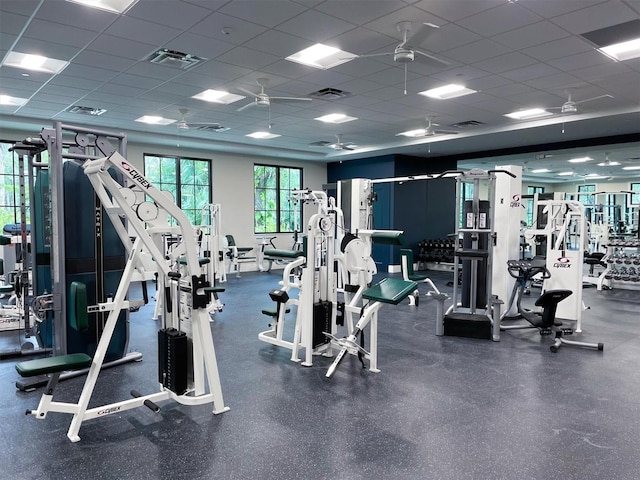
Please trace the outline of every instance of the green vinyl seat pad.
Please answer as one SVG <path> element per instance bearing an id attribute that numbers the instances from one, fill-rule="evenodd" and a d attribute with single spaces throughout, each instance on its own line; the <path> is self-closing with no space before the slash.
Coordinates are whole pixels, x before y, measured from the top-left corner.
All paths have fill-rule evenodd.
<path id="1" fill-rule="evenodd" d="M 91 357 L 84 353 L 70 354 L 26 361 L 18 363 L 15 367 L 18 373 L 23 377 L 29 377 L 82 369 L 90 366 L 92 361 Z"/>
<path id="2" fill-rule="evenodd" d="M 294 250 L 275 249 L 265 250 L 264 255 L 266 259 L 272 258 L 283 259 L 294 259 L 304 255 L 302 251 Z"/>
<path id="3" fill-rule="evenodd" d="M 369 288 L 363 292 L 363 298 L 378 302 L 396 305 L 400 303 L 417 289 L 417 283 L 414 281 L 409 281 L 393 278 L 386 278 Z"/>

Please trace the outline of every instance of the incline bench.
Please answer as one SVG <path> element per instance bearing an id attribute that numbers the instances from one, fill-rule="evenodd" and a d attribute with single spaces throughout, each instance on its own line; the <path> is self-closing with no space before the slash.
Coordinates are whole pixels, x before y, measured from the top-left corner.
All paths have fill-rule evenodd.
<path id="1" fill-rule="evenodd" d="M 377 311 L 385 304 L 398 305 L 416 290 L 417 286 L 416 282 L 392 278 L 386 278 L 363 292 L 363 298 L 370 301 L 362 311 L 360 318 L 353 331 L 347 338 L 339 339 L 330 334 L 324 333 L 338 343 L 342 348 L 326 374 L 327 378 L 331 377 L 347 353 L 357 354 L 361 360 L 363 356 L 369 359 L 369 370 L 375 373 L 380 371 L 377 367 Z M 357 339 L 369 322 L 371 323 L 370 336 L 370 351 L 368 352 L 358 344 Z"/>

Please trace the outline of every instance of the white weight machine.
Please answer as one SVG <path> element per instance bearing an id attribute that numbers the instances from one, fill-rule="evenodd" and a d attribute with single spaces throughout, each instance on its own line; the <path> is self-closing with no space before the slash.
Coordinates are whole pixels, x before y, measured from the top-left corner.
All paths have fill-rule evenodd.
<path id="1" fill-rule="evenodd" d="M 142 406 L 158 411 L 157 401 L 172 400 L 185 405 L 213 404 L 213 413 L 218 414 L 229 410 L 224 404 L 207 307 L 210 295 L 209 286 L 202 266 L 207 264 L 199 259 L 196 237 L 192 226 L 185 214 L 162 192 L 153 185 L 119 153 L 115 152 L 107 157 L 84 162 L 83 168 L 128 253 L 128 261 L 114 297 L 108 301 L 93 305 L 84 305 L 80 295 L 73 301 L 71 309 L 80 316 L 85 312 L 108 312 L 108 317 L 93 358 L 83 353 L 65 355 L 19 363 L 16 368 L 22 376 L 50 374 L 50 380 L 36 410 L 27 412 L 42 420 L 50 412 L 68 413 L 74 415 L 67 435 L 72 442 L 80 441 L 79 430 L 84 421 Z M 156 260 L 158 275 L 158 289 L 163 292 L 163 327 L 159 333 L 159 392 L 143 395 L 133 389 L 131 393 L 134 398 L 98 407 L 88 408 L 120 311 L 136 304 L 126 298 L 134 271 L 144 267 L 140 259 L 143 247 Z M 54 390 L 62 371 L 84 368 L 90 366 L 78 403 L 53 401 Z M 176 235 L 179 241 L 169 253 L 169 257 L 166 261 L 162 237 L 168 234 Z M 120 172 L 132 187 L 123 187 L 111 177 L 110 170 Z M 127 220 L 137 236 L 135 240 L 131 240 L 122 219 Z M 178 226 L 169 227 L 165 216 L 171 216 Z"/>

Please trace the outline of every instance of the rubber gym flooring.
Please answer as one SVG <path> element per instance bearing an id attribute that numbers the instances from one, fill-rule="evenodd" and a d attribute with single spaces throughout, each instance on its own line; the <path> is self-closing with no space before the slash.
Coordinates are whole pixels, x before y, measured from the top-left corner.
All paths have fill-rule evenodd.
<path id="1" fill-rule="evenodd" d="M 260 342 L 257 337 L 269 321 L 259 311 L 270 304 L 268 291 L 277 287 L 278 273 L 246 273 L 240 278 L 230 277 L 222 300 L 227 304 L 212 324 L 225 402 L 232 410 L 214 417 L 209 406 L 188 407 L 165 401 L 159 414 L 140 408 L 86 422 L 80 430 L 81 442 L 73 444 L 66 438 L 71 416 L 53 413 L 41 422 L 23 412 L 37 406 L 42 390 L 26 393 L 16 390 L 15 358 L 0 361 L 1 478 L 20 479 L 193 479 L 475 479 L 637 479 L 640 471 L 640 292 L 620 290 L 597 292 L 595 288 L 585 289 L 584 300 L 591 308 L 583 313 L 583 340 L 606 343 L 604 353 L 563 346 L 557 354 L 549 351 L 551 340 L 532 330 L 503 332 L 500 342 L 435 336 L 435 305 L 422 297 L 419 306 L 384 306 L 379 315 L 379 374 L 363 370 L 356 357 L 348 357 L 331 380 L 323 377 L 332 360 L 319 357 L 309 369 L 289 361 L 290 351 Z M 143 352 L 144 360 L 101 372 L 90 406 L 128 399 L 131 388 L 146 393 L 156 391 L 156 323 L 151 319 L 153 304 L 131 315 L 130 351 Z M 75 402 L 82 386 L 82 378 L 63 381 L 56 390 L 56 400 Z M 432 279 L 444 290 L 451 274 L 431 272 Z"/>

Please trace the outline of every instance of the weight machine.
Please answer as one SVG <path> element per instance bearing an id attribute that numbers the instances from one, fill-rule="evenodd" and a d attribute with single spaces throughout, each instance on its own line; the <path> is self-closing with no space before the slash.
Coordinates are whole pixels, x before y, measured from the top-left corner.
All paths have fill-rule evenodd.
<path id="1" fill-rule="evenodd" d="M 80 296 L 73 304 L 71 313 L 80 317 L 86 312 L 100 311 L 109 314 L 93 358 L 83 353 L 66 355 L 20 363 L 15 367 L 21 375 L 28 376 L 45 373 L 50 375 L 49 383 L 37 409 L 27 412 L 43 420 L 49 412 L 68 413 L 74 415 L 67 435 L 72 442 L 80 441 L 79 430 L 84 421 L 142 406 L 158 411 L 157 402 L 171 399 L 185 405 L 213 404 L 213 413 L 217 414 L 229 410 L 224 404 L 207 309 L 210 293 L 201 261 L 193 228 L 186 216 L 166 195 L 155 187 L 119 153 L 115 152 L 101 159 L 84 161 L 83 169 L 127 252 L 127 263 L 113 298 L 95 305 L 84 305 Z M 132 389 L 132 399 L 89 409 L 88 406 L 121 311 L 129 308 L 134 303 L 126 299 L 134 271 L 143 267 L 140 257 L 143 245 L 156 261 L 158 273 L 158 287 L 164 294 L 163 328 L 159 332 L 159 392 L 145 395 Z M 53 402 L 53 393 L 61 372 L 65 370 L 83 368 L 91 364 L 78 403 Z M 162 237 L 167 234 L 177 234 L 180 239 L 165 262 Z M 111 176 L 114 172 L 122 175 L 131 184 L 130 188 L 124 187 Z M 126 218 L 137 236 L 133 243 L 122 220 Z M 178 224 L 172 228 L 161 218 L 165 215 L 171 216 Z"/>

